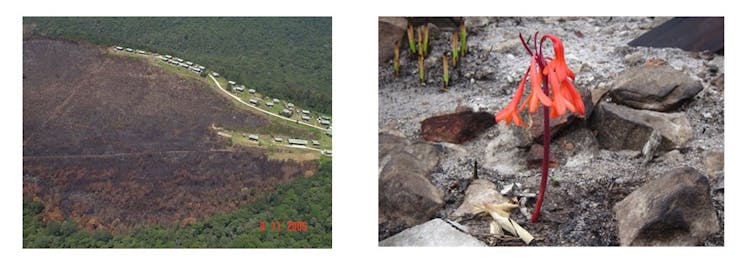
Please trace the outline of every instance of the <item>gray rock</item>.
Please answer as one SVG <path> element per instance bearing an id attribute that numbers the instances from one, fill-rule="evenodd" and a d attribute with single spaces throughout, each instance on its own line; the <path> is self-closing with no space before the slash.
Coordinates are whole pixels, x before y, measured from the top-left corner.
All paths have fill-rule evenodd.
<path id="1" fill-rule="evenodd" d="M 427 25 L 429 28 L 430 42 L 429 46 L 432 47 L 434 41 L 442 34 L 443 30 L 444 29 L 442 29 L 433 23 L 428 23 Z"/>
<path id="2" fill-rule="evenodd" d="M 724 189 L 724 172 L 719 172 L 721 173 L 717 176 L 718 180 L 717 182 L 713 187 L 713 191 L 725 190 Z"/>
<path id="3" fill-rule="evenodd" d="M 389 158 L 380 172 L 379 187 L 379 213 L 380 223 L 389 228 L 410 227 L 430 219 L 441 209 L 444 204 L 443 198 L 444 194 L 428 180 L 428 165 L 411 154 L 404 151 L 389 153 L 385 158 Z"/>
<path id="4" fill-rule="evenodd" d="M 477 247 L 486 246 L 484 243 L 469 235 L 463 233 L 441 219 L 434 219 L 420 225 L 412 227 L 384 240 L 379 242 L 379 246 L 437 246 L 441 247 L 445 246 L 449 247 L 466 246 Z"/>
<path id="5" fill-rule="evenodd" d="M 630 54 L 625 56 L 624 59 L 625 64 L 628 66 L 636 66 L 641 64 L 645 61 L 644 60 L 643 56 L 639 53 L 633 53 L 635 54 Z"/>
<path id="6" fill-rule="evenodd" d="M 474 16 L 476 17 L 466 17 L 465 19 L 465 23 L 468 29 L 472 29 L 479 28 L 483 27 L 487 25 L 491 22 L 491 19 L 495 19 L 496 18 L 486 17 L 478 17 Z"/>
<path id="7" fill-rule="evenodd" d="M 671 151 L 670 151 L 658 158 L 658 161 L 661 162 L 673 164 L 681 161 L 684 159 L 684 155 L 679 151 L 677 150 L 673 150 Z"/>
<path id="8" fill-rule="evenodd" d="M 394 43 L 403 39 L 408 23 L 407 19 L 400 17 L 379 17 L 379 62 L 382 63 L 393 58 L 393 51 Z"/>
<path id="9" fill-rule="evenodd" d="M 701 83 L 680 71 L 674 69 L 667 65 L 656 66 L 652 65 L 643 65 L 623 71 L 616 79 L 613 88 L 609 94 L 616 103 L 625 105 L 639 109 L 646 109 L 658 111 L 667 111 L 672 110 L 678 107 L 701 91 L 703 87 Z"/>
<path id="10" fill-rule="evenodd" d="M 725 90 L 724 89 L 724 74 L 720 74 L 719 76 L 715 78 L 712 82 L 713 87 L 714 86 L 721 91 Z"/>
<path id="11" fill-rule="evenodd" d="M 473 73 L 473 79 L 478 80 L 489 80 L 494 78 L 494 75 L 496 71 L 493 67 L 489 66 L 483 66 Z"/>
<path id="12" fill-rule="evenodd" d="M 697 245 L 708 236 L 720 230 L 717 217 L 710 196 L 710 188 L 707 178 L 693 168 L 683 167 L 669 171 L 657 179 L 643 185 L 614 206 L 614 210 L 618 223 L 619 237 L 621 245 L 628 246 L 680 246 Z"/>
<path id="13" fill-rule="evenodd" d="M 593 132 L 585 128 L 580 128 L 569 132 L 558 138 L 555 142 L 564 153 L 567 160 L 565 162 L 565 167 L 579 167 L 587 164 L 599 155 L 599 145 Z"/>
<path id="14" fill-rule="evenodd" d="M 609 92 L 609 90 L 607 84 L 608 83 L 602 82 L 597 85 L 597 87 L 591 90 L 592 101 L 592 105 L 595 106 L 597 105 L 605 94 Z"/>
<path id="15" fill-rule="evenodd" d="M 520 133 L 520 128 L 498 124 L 495 128 L 499 130 L 498 135 L 490 139 L 485 149 L 484 161 L 480 164 L 486 168 L 496 171 L 503 174 L 512 174 L 524 168 L 524 155 L 518 146 L 525 143 L 526 139 L 524 135 Z M 529 144 L 531 143 L 529 139 Z"/>
<path id="16" fill-rule="evenodd" d="M 659 130 L 655 129 L 651 133 L 645 144 L 642 149 L 641 153 L 643 156 L 642 165 L 648 164 L 654 157 L 656 152 L 662 141 L 662 135 Z M 676 151 L 678 150 L 673 150 Z"/>
<path id="17" fill-rule="evenodd" d="M 641 150 L 654 130 L 658 130 L 663 136 L 659 149 L 665 151 L 676 148 L 682 147 L 693 138 L 693 130 L 687 116 L 683 113 L 666 113 L 644 110 L 638 110 L 619 105 L 601 102 L 595 110 L 595 114 L 590 121 L 593 128 L 598 131 L 597 136 L 600 146 L 614 151 L 623 149 L 636 150 Z"/>
<path id="18" fill-rule="evenodd" d="M 716 67 L 717 67 L 718 71 L 718 73 L 725 73 L 724 70 L 724 56 L 719 55 L 715 55 L 713 59 L 710 62 L 709 60 L 709 65 Z"/>
<path id="19" fill-rule="evenodd" d="M 521 42 L 517 39 L 512 38 L 510 39 L 506 39 L 503 41 L 492 45 L 490 49 L 491 52 L 501 52 L 505 53 L 510 52 L 514 52 L 518 49 L 519 49 L 523 46 Z"/>
<path id="20" fill-rule="evenodd" d="M 465 192 L 463 203 L 453 212 L 451 213 L 450 218 L 457 219 L 474 213 L 474 209 L 485 203 L 491 204 L 498 203 L 504 203 L 505 201 L 501 193 L 496 189 L 496 185 L 488 180 L 480 179 L 475 179 L 469 186 Z"/>
<path id="21" fill-rule="evenodd" d="M 720 151 L 711 151 L 704 154 L 704 163 L 706 172 L 708 177 L 715 179 L 723 173 L 724 167 L 724 153 Z"/>
<path id="22" fill-rule="evenodd" d="M 386 155 L 393 151 L 395 149 L 401 149 L 409 144 L 408 140 L 404 137 L 384 132 L 380 132 L 378 138 L 379 154 L 379 158 L 382 159 Z"/>
<path id="23" fill-rule="evenodd" d="M 469 229 L 468 227 L 461 224 L 452 220 L 446 219 L 443 220 L 448 223 L 454 227 L 454 228 L 459 230 L 464 233 L 469 233 Z"/>
<path id="24" fill-rule="evenodd" d="M 440 151 L 437 146 L 431 144 L 425 143 L 415 143 L 405 147 L 404 151 L 414 156 L 418 161 L 421 166 L 420 171 L 425 172 L 429 172 L 433 170 L 437 165 L 440 159 Z"/>
<path id="25" fill-rule="evenodd" d="M 584 63 L 582 64 L 581 64 L 576 72 L 576 74 L 580 74 L 585 72 L 589 72 L 593 70 L 593 69 L 589 64 L 585 63 Z"/>

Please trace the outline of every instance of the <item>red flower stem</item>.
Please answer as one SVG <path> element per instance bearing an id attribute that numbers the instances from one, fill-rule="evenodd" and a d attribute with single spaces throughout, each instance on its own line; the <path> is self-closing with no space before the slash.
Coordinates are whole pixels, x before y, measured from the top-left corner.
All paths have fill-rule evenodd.
<path id="1" fill-rule="evenodd" d="M 542 176 L 541 178 L 540 187 L 534 211 L 532 215 L 531 222 L 536 223 L 542 206 L 547 185 L 548 176 L 549 172 L 549 158 L 550 136 L 550 127 L 549 112 L 550 108 L 546 106 L 543 106 L 544 121 L 543 142 Z M 545 95 L 549 95 L 549 90 L 547 76 L 544 76 L 543 81 L 543 91 Z"/>
<path id="2" fill-rule="evenodd" d="M 524 41 L 523 37 L 521 33 L 519 33 L 519 38 L 522 43 L 529 54 L 531 56 L 533 56 L 533 54 L 525 40 Z"/>

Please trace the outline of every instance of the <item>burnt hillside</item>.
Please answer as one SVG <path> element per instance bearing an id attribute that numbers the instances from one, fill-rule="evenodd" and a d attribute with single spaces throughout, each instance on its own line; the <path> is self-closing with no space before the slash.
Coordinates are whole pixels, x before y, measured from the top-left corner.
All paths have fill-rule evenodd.
<path id="1" fill-rule="evenodd" d="M 198 218 L 235 209 L 297 176 L 311 175 L 316 171 L 317 163 L 269 160 L 260 150 L 227 147 L 227 139 L 217 136 L 212 130 L 213 125 L 231 129 L 244 128 L 260 129 L 270 124 L 266 119 L 246 111 L 235 109 L 229 101 L 211 93 L 208 86 L 164 71 L 142 60 L 112 56 L 94 46 L 66 40 L 36 38 L 23 41 L 23 151 L 24 197 L 43 201 L 45 218 L 49 220 L 72 219 L 86 228 L 122 232 L 149 224 L 190 224 Z"/>

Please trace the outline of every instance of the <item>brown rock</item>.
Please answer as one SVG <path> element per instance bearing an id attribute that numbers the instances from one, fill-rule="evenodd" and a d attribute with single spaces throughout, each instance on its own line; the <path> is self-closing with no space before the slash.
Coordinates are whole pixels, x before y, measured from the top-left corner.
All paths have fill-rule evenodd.
<path id="1" fill-rule="evenodd" d="M 705 169 L 708 177 L 715 179 L 716 178 L 723 173 L 724 167 L 724 153 L 720 151 L 710 151 L 705 154 L 704 159 Z"/>
<path id="2" fill-rule="evenodd" d="M 666 113 L 644 110 L 638 110 L 619 105 L 603 102 L 598 105 L 598 108 L 590 121 L 592 126 L 598 131 L 597 138 L 602 148 L 606 148 L 612 150 L 620 150 L 624 149 L 635 150 L 641 150 L 646 143 L 653 130 L 658 129 L 663 138 L 659 150 L 668 150 L 684 146 L 687 142 L 693 138 L 693 130 L 689 121 L 684 113 Z"/>
<path id="3" fill-rule="evenodd" d="M 459 144 L 463 143 L 474 138 L 484 131 L 496 124 L 495 120 L 493 115 L 487 112 L 479 112 L 466 111 L 427 118 L 421 122 L 422 136 L 426 141 L 445 142 L 449 142 Z"/>
<path id="4" fill-rule="evenodd" d="M 722 74 L 716 78 L 712 81 L 712 85 L 713 85 L 719 89 L 720 91 L 724 91 L 724 74 Z"/>
<path id="5" fill-rule="evenodd" d="M 379 157 L 381 159 L 386 155 L 392 151 L 396 149 L 401 149 L 409 144 L 408 140 L 404 137 L 383 132 L 380 132 L 378 137 Z"/>
<path id="6" fill-rule="evenodd" d="M 619 202 L 613 208 L 618 222 L 619 238 L 622 246 L 680 246 L 697 245 L 708 236 L 720 230 L 716 213 L 710 197 L 710 188 L 707 178 L 693 168 L 683 167 L 669 171 L 655 180 L 648 182 Z"/>
<path id="7" fill-rule="evenodd" d="M 402 151 L 388 155 L 388 160 L 382 170 L 379 179 L 379 214 L 380 224 L 388 228 L 410 227 L 431 219 L 444 204 L 443 198 L 444 194 L 430 182 L 427 176 L 428 172 L 420 160 L 408 153 Z"/>
<path id="8" fill-rule="evenodd" d="M 543 145 L 537 144 L 533 144 L 527 153 L 526 162 L 527 160 L 527 167 L 532 168 L 536 168 L 541 167 L 544 155 L 544 149 Z M 555 157 L 553 145 L 552 144 L 550 148 L 549 159 L 549 167 L 552 168 L 557 167 L 558 163 Z"/>
<path id="9" fill-rule="evenodd" d="M 609 90 L 606 85 L 605 83 L 600 83 L 597 87 L 591 90 L 592 102 L 593 106 L 599 103 L 603 96 L 609 92 Z"/>
<path id="10" fill-rule="evenodd" d="M 662 59 L 656 58 L 650 58 L 652 59 L 648 59 L 645 63 L 645 65 L 652 66 L 658 66 L 667 65 L 668 63 L 668 62 Z"/>
<path id="11" fill-rule="evenodd" d="M 403 150 L 404 151 L 414 156 L 419 162 L 422 171 L 431 172 L 435 168 L 438 163 L 440 159 L 440 151 L 437 146 L 431 144 L 425 143 L 415 143 L 405 147 Z"/>
<path id="12" fill-rule="evenodd" d="M 613 89 L 609 93 L 615 103 L 625 105 L 633 108 L 653 110 L 662 112 L 672 110 L 678 107 L 701 91 L 703 87 L 700 82 L 683 73 L 667 65 L 643 65 L 626 70 L 619 74 L 615 81 Z"/>
<path id="13" fill-rule="evenodd" d="M 394 53 L 393 48 L 395 42 L 402 40 L 407 28 L 408 22 L 405 17 L 379 17 L 379 62 L 382 63 L 392 58 Z"/>

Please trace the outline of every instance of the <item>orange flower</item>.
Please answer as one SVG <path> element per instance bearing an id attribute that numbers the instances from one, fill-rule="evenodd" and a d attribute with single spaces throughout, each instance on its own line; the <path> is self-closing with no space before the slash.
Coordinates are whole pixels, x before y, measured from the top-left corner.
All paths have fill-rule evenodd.
<path id="1" fill-rule="evenodd" d="M 528 69 L 523 78 L 519 84 L 517 91 L 514 94 L 514 96 L 510 103 L 503 109 L 497 113 L 495 118 L 497 123 L 498 123 L 504 120 L 506 121 L 506 124 L 510 124 L 512 119 L 517 126 L 523 126 L 523 122 L 520 117 L 516 109 L 517 104 L 520 102 L 526 82 L 526 80 L 529 72 Z"/>
<path id="2" fill-rule="evenodd" d="M 550 113 L 543 116 L 544 127 L 543 136 L 543 144 L 542 179 L 540 183 L 540 189 L 534 211 L 532 215 L 532 223 L 536 223 L 543 201 L 547 183 L 549 164 L 549 148 L 550 142 L 549 117 L 555 118 L 570 111 L 584 116 L 585 109 L 580 96 L 573 83 L 575 75 L 566 64 L 563 44 L 559 38 L 549 34 L 542 37 L 537 45 L 537 35 L 535 33 L 533 51 L 529 48 L 521 34 L 519 37 L 527 51 L 532 56 L 529 68 L 524 75 L 512 100 L 505 108 L 498 112 L 495 119 L 498 123 L 505 120 L 508 125 L 512 120 L 516 125 L 523 126 L 523 122 L 518 113 L 528 106 L 530 113 L 536 113 L 540 102 L 545 108 L 544 112 L 551 108 Z M 542 43 L 548 38 L 553 44 L 554 58 L 546 57 L 542 54 Z M 527 77 L 530 78 L 531 91 L 529 95 L 517 110 L 525 88 Z"/>
<path id="3" fill-rule="evenodd" d="M 531 92 L 527 99 L 521 106 L 518 110 L 523 111 L 524 105 L 528 105 L 530 113 L 535 113 L 538 107 L 538 102 L 540 102 L 544 105 L 550 107 L 552 103 L 551 99 L 545 95 L 542 89 L 542 74 L 539 69 L 535 58 L 532 59 L 530 66 L 530 74 Z"/>
<path id="4" fill-rule="evenodd" d="M 529 50 L 528 46 L 524 43 L 531 56 L 530 66 L 519 85 L 514 97 L 506 107 L 497 113 L 496 118 L 497 123 L 505 120 L 508 125 L 512 120 L 516 125 L 523 126 L 523 122 L 515 109 L 519 105 L 526 83 L 527 76 L 529 78 L 531 87 L 530 93 L 517 110 L 522 112 L 527 105 L 530 113 L 536 112 L 540 103 L 544 106 L 552 108 L 549 116 L 555 118 L 570 111 L 583 116 L 585 112 L 584 105 L 578 92 L 573 84 L 576 74 L 566 65 L 564 47 L 560 39 L 553 35 L 547 34 L 542 37 L 539 46 L 548 38 L 553 44 L 554 58 L 544 57 L 541 52 L 541 47 L 538 51 L 535 37 L 534 50 Z"/>

